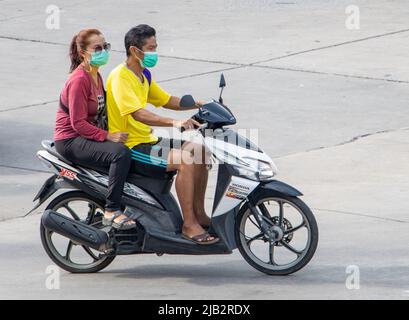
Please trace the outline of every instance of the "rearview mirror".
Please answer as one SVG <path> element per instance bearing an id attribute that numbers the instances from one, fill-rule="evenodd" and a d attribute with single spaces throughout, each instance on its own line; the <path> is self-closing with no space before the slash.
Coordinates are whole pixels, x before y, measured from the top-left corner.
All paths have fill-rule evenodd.
<path id="1" fill-rule="evenodd" d="M 222 88 L 226 86 L 225 77 L 224 79 L 224 75 L 222 72 L 220 79 L 219 88 Z"/>
<path id="2" fill-rule="evenodd" d="M 197 104 L 192 96 L 193 95 L 184 95 L 181 99 L 179 104 L 181 108 L 190 108 L 195 106 Z"/>
<path id="3" fill-rule="evenodd" d="M 226 83 L 225 78 L 223 73 L 222 73 L 220 78 L 219 87 L 220 89 L 221 87 L 221 90 L 219 98 L 219 102 L 223 104 L 223 100 L 222 96 L 223 90 L 226 85 Z"/>

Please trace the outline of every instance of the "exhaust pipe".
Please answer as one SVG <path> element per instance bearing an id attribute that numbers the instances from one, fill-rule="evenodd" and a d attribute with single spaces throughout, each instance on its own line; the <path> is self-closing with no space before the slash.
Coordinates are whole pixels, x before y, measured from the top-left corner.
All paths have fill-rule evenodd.
<path id="1" fill-rule="evenodd" d="M 57 212 L 50 210 L 46 210 L 43 215 L 41 221 L 44 227 L 49 230 L 68 238 L 74 242 L 101 251 L 107 250 L 106 249 L 109 238 L 107 233 L 99 229 L 92 227 L 81 222 L 67 217 Z"/>

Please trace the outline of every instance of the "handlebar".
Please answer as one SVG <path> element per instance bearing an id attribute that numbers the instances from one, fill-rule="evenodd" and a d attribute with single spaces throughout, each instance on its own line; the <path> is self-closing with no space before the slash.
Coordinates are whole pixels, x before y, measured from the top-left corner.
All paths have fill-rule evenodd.
<path id="1" fill-rule="evenodd" d="M 204 123 L 198 127 L 195 128 L 195 130 L 200 131 L 206 129 L 208 127 L 208 123 Z M 180 130 L 182 133 L 187 130 L 183 127 L 181 127 Z"/>

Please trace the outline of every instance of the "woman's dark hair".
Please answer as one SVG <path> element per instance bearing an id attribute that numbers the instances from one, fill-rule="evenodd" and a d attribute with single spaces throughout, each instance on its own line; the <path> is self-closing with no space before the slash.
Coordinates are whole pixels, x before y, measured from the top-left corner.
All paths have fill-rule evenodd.
<path id="1" fill-rule="evenodd" d="M 131 46 L 134 46 L 140 49 L 142 49 L 143 45 L 145 44 L 145 40 L 153 36 L 156 36 L 156 33 L 155 29 L 148 25 L 144 24 L 141 24 L 135 27 L 134 27 L 127 32 L 124 40 L 126 52 L 127 56 L 130 56 L 130 50 L 129 50 Z"/>
<path id="2" fill-rule="evenodd" d="M 80 50 L 86 50 L 86 49 L 89 44 L 89 38 L 93 35 L 101 35 L 102 33 L 97 29 L 84 29 L 74 36 L 71 42 L 69 52 L 70 59 L 71 61 L 70 72 L 72 72 L 81 64 L 83 59 L 81 55 L 80 54 Z"/>

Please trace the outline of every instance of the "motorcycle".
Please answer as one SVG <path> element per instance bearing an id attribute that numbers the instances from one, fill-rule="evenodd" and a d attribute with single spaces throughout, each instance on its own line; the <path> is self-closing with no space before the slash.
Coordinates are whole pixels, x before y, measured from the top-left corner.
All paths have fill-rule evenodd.
<path id="1" fill-rule="evenodd" d="M 113 262 L 116 256 L 136 254 L 174 254 L 189 255 L 230 254 L 237 248 L 244 259 L 254 268 L 268 275 L 285 275 L 293 273 L 307 265 L 314 255 L 318 242 L 318 227 L 312 212 L 300 198 L 301 192 L 289 185 L 275 179 L 277 169 L 272 159 L 250 140 L 227 127 L 236 123 L 236 119 L 231 111 L 223 102 L 222 93 L 226 83 L 222 73 L 219 86 L 221 90 L 219 101 L 213 100 L 201 106 L 193 118 L 201 124 L 194 132 L 212 156 L 213 161 L 217 166 L 217 179 L 209 232 L 221 239 L 213 245 L 199 245 L 181 237 L 181 231 L 183 222 L 180 208 L 171 191 L 175 173 L 170 173 L 162 179 L 129 173 L 123 192 L 123 207 L 126 214 L 136 222 L 135 228 L 123 232 L 102 224 L 105 197 L 108 183 L 108 169 L 81 166 L 68 161 L 57 152 L 52 141 L 42 141 L 43 150 L 37 152 L 37 158 L 56 174 L 47 179 L 33 201 L 39 201 L 27 215 L 31 213 L 52 196 L 61 190 L 46 207 L 41 219 L 40 231 L 42 244 L 49 257 L 61 268 L 72 273 L 89 273 L 101 271 Z M 190 94 L 181 98 L 181 107 L 191 107 L 196 103 Z"/>

